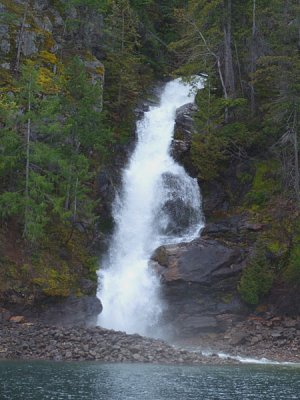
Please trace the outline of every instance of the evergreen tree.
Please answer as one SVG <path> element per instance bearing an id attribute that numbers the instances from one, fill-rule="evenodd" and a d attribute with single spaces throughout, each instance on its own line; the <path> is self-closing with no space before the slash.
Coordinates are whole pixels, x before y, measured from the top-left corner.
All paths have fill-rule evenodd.
<path id="1" fill-rule="evenodd" d="M 105 100 L 107 108 L 113 119 L 118 131 L 118 137 L 123 132 L 131 132 L 133 121 L 133 111 L 139 94 L 141 89 L 140 72 L 141 57 L 138 51 L 140 44 L 140 38 L 138 32 L 138 20 L 128 0 L 112 0 L 110 12 L 106 20 L 107 27 L 106 32 L 106 67 L 107 71 L 106 78 L 106 93 Z"/>

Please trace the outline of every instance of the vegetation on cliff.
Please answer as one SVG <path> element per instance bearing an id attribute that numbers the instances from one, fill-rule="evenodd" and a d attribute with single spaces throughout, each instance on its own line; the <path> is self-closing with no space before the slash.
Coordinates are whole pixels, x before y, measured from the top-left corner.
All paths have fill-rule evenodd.
<path id="1" fill-rule="evenodd" d="M 299 223 L 299 147 L 298 140 L 300 120 L 300 76 L 299 39 L 300 13 L 299 2 L 293 0 L 268 2 L 264 1 L 248 0 L 242 3 L 234 0 L 198 1 L 190 0 L 185 7 L 176 10 L 178 25 L 182 32 L 180 40 L 174 42 L 171 46 L 176 51 L 179 63 L 178 73 L 187 75 L 205 73 L 205 87 L 197 96 L 199 110 L 195 117 L 197 133 L 193 137 L 191 148 L 191 157 L 203 187 L 214 182 L 223 185 L 229 201 L 228 214 L 247 212 L 253 222 L 263 223 L 264 229 L 259 235 L 257 248 L 242 275 L 239 290 L 245 301 L 251 304 L 258 304 L 274 284 L 283 285 L 288 282 L 296 291 L 299 286 L 299 260 L 297 227 Z M 230 191 L 227 171 L 231 171 L 229 179 L 236 180 L 238 186 L 246 188 L 242 196 Z"/>
<path id="2" fill-rule="evenodd" d="M 47 296 L 62 296 L 88 294 L 95 290 L 96 273 L 97 265 L 96 251 L 104 218 L 101 202 L 97 197 L 97 175 L 114 159 L 115 149 L 133 137 L 136 105 L 156 76 L 160 78 L 170 71 L 170 53 L 166 45 L 177 36 L 171 25 L 174 20 L 173 9 L 177 1 L 164 1 L 94 0 L 84 1 L 36 0 L 10 1 L 2 0 L 0 4 L 0 84 L 1 88 L 0 107 L 0 225 L 0 268 L 1 294 L 29 299 L 43 293 Z"/>

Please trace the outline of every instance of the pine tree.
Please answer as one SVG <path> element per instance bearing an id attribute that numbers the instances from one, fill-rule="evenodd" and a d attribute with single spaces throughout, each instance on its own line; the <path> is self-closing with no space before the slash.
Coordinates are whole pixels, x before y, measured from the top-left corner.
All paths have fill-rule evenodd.
<path id="1" fill-rule="evenodd" d="M 133 110 L 140 92 L 140 84 L 139 71 L 141 60 L 138 50 L 140 46 L 140 38 L 138 32 L 138 20 L 128 0 L 113 0 L 110 12 L 106 20 L 106 67 L 107 71 L 106 80 L 106 86 L 107 88 L 105 100 L 107 108 L 113 117 L 119 137 L 122 131 L 126 133 L 132 129 L 133 119 Z"/>

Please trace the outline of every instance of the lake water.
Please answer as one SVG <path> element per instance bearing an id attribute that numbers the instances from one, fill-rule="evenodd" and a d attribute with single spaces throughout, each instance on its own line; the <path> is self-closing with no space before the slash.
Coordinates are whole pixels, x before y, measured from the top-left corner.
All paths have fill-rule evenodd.
<path id="1" fill-rule="evenodd" d="M 225 400 L 269 399 L 284 400 L 300 399 L 300 368 L 288 366 L 245 365 L 237 366 L 175 366 L 132 364 L 71 363 L 37 362 L 19 362 L 1 361 L 0 366 L 0 400 L 7 400 L 141 400 L 216 400 L 220 399 Z"/>

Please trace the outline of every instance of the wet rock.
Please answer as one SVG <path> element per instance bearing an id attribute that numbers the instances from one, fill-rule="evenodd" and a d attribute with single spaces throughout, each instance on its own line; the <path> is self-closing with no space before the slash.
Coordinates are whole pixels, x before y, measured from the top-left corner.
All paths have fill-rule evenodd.
<path id="1" fill-rule="evenodd" d="M 164 320 L 167 325 L 171 324 L 175 331 L 177 336 L 190 336 L 210 331 L 211 332 L 224 331 L 229 324 L 222 319 L 223 314 L 230 314 L 232 321 L 245 313 L 245 306 L 241 301 L 237 292 L 237 286 L 241 271 L 244 267 L 244 251 L 238 247 L 226 245 L 216 240 L 199 238 L 189 243 L 183 243 L 174 245 L 162 246 L 155 251 L 152 257 L 152 266 L 160 276 L 163 284 L 162 289 L 163 297 L 168 309 L 164 312 Z"/>
<path id="2" fill-rule="evenodd" d="M 270 318 L 267 314 L 263 317 L 258 317 L 253 315 L 243 319 L 228 326 L 225 333 L 216 334 L 212 337 L 208 335 L 202 337 L 197 343 L 203 348 L 207 347 L 218 352 L 224 352 L 235 355 L 260 359 L 264 357 L 276 361 L 281 361 L 300 362 L 300 335 L 298 335 L 296 330 L 292 331 L 287 325 L 292 324 L 300 318 L 278 317 Z"/>
<path id="3" fill-rule="evenodd" d="M 230 340 L 230 344 L 233 345 L 239 345 L 245 343 L 248 336 L 245 332 L 236 332 L 231 336 Z"/>
<path id="4" fill-rule="evenodd" d="M 187 192 L 191 197 L 195 194 L 191 193 L 192 188 L 187 184 L 180 174 L 168 173 L 163 174 L 160 183 L 164 189 L 165 194 L 163 199 L 161 199 L 161 203 L 158 211 L 155 217 L 161 234 L 173 235 L 172 234 L 180 235 L 187 231 L 189 227 L 199 220 L 199 210 L 188 197 Z"/>
<path id="5" fill-rule="evenodd" d="M 179 138 L 180 137 L 186 140 L 186 141 L 190 141 L 191 137 L 195 130 L 195 126 L 193 117 L 194 115 L 198 110 L 198 108 L 196 104 L 192 103 L 188 103 L 180 107 L 176 110 L 175 131 L 175 138 Z"/>
<path id="6" fill-rule="evenodd" d="M 63 325 L 84 325 L 96 322 L 97 316 L 102 312 L 102 305 L 100 301 L 97 297 L 93 296 L 86 296 L 78 298 L 79 297 L 71 296 L 66 299 L 66 300 L 50 304 L 48 304 L 46 309 L 40 313 L 40 318 L 44 321 L 49 323 L 53 323 Z"/>
<path id="7" fill-rule="evenodd" d="M 190 159 L 190 151 L 192 139 L 192 136 L 195 131 L 195 126 L 193 118 L 198 109 L 194 103 L 189 103 L 184 105 L 176 110 L 176 118 L 175 123 L 174 138 L 171 145 L 171 154 L 174 159 L 178 162 L 184 166 L 191 176 L 196 176 L 197 174 L 195 168 L 194 168 Z"/>
<path id="8" fill-rule="evenodd" d="M 206 283 L 210 282 L 216 277 L 227 275 L 232 275 L 241 270 L 242 253 L 240 249 L 227 247 L 216 241 L 210 240 L 206 240 L 199 238 L 188 244 L 184 244 L 165 246 L 157 250 L 151 258 L 155 261 L 164 258 L 164 265 L 166 268 L 162 270 L 161 275 L 165 282 L 181 281 L 199 283 Z"/>
<path id="9" fill-rule="evenodd" d="M 196 316 L 191 316 L 180 318 L 177 322 L 180 324 L 189 328 L 191 332 L 198 331 L 204 332 L 214 330 L 217 326 L 218 324 L 216 318 L 211 316 L 195 315 Z"/>
<path id="10" fill-rule="evenodd" d="M 97 286 L 98 286 L 96 281 L 92 281 L 88 279 L 84 278 L 82 278 L 79 283 L 80 283 L 80 287 L 82 292 L 86 295 L 95 295 L 97 290 Z"/>

